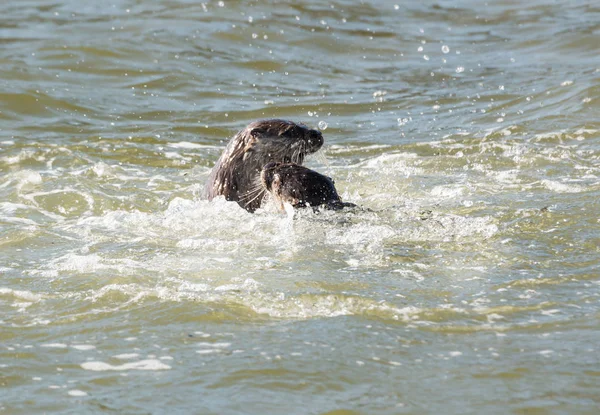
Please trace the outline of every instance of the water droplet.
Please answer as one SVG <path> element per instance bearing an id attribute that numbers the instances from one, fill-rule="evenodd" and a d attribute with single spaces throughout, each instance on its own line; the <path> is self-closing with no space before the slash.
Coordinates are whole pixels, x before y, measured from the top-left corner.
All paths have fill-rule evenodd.
<path id="1" fill-rule="evenodd" d="M 325 121 L 321 120 L 320 122 L 319 120 L 318 126 L 319 130 L 326 130 L 328 126 L 328 125 Z"/>
<path id="2" fill-rule="evenodd" d="M 429 60 L 429 56 L 427 55 L 423 55 L 423 59 L 427 61 Z"/>
<path id="3" fill-rule="evenodd" d="M 446 45 L 443 45 L 441 49 L 444 54 L 446 54 L 450 52 L 450 48 Z"/>
<path id="4" fill-rule="evenodd" d="M 456 68 L 456 73 L 460 73 L 464 72 L 465 68 L 461 66 L 460 66 Z"/>

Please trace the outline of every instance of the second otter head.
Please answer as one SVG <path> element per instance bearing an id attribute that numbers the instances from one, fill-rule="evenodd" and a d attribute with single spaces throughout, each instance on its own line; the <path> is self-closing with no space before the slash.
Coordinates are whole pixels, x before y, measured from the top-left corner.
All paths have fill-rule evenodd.
<path id="1" fill-rule="evenodd" d="M 261 182 L 265 190 L 268 192 L 282 210 L 284 204 L 288 203 L 296 208 L 301 208 L 309 206 L 316 208 L 322 206 L 328 209 L 341 209 L 345 207 L 355 206 L 354 204 L 342 202 L 335 187 L 334 182 L 331 178 L 312 170 L 294 163 L 275 163 L 271 162 L 264 166 L 261 172 Z"/>

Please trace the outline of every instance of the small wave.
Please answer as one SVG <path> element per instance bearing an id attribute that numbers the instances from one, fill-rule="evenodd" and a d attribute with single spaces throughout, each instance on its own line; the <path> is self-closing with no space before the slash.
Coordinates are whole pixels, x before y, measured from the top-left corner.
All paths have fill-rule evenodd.
<path id="1" fill-rule="evenodd" d="M 40 347 L 46 348 L 65 349 L 68 347 L 67 344 L 61 343 L 50 343 L 46 344 L 41 344 Z"/>
<path id="2" fill-rule="evenodd" d="M 327 294 L 293 293 L 269 289 L 255 280 L 249 278 L 242 281 L 236 279 L 209 284 L 195 284 L 188 281 L 172 280 L 166 285 L 151 286 L 139 283 L 121 284 L 110 284 L 97 289 L 57 294 L 52 296 L 72 300 L 76 299 L 83 313 L 78 317 L 83 318 L 89 313 L 95 314 L 99 310 L 108 312 L 130 308 L 149 301 L 204 304 L 243 314 L 247 316 L 248 310 L 259 316 L 281 319 L 308 319 L 349 315 L 361 315 L 392 320 L 409 321 L 422 310 L 411 306 L 399 307 L 367 297 L 343 294 Z M 228 347 L 230 343 L 214 344 L 210 343 L 210 348 L 221 348 Z M 45 346 L 67 348 L 67 344 L 55 345 L 50 344 Z M 89 350 L 94 347 L 78 346 L 80 350 Z M 69 319 L 78 318 L 73 314 Z"/>
<path id="3" fill-rule="evenodd" d="M 209 145 L 189 142 L 183 141 L 181 142 L 173 143 L 169 143 L 169 147 L 171 147 L 181 149 L 211 149 L 220 150 L 223 148 L 220 146 Z"/>
<path id="4" fill-rule="evenodd" d="M 74 253 L 69 253 L 49 262 L 43 269 L 33 270 L 29 271 L 33 275 L 38 275 L 54 277 L 63 272 L 92 273 L 101 270 L 113 270 L 122 273 L 128 270 L 138 268 L 142 265 L 138 262 L 130 259 L 106 258 L 96 254 L 81 255 Z"/>
<path id="5" fill-rule="evenodd" d="M 88 393 L 84 391 L 76 389 L 73 389 L 68 391 L 68 395 L 74 397 L 81 397 L 88 396 Z"/>
<path id="6" fill-rule="evenodd" d="M 140 361 L 122 364 L 123 365 L 113 365 L 99 361 L 90 361 L 81 364 L 81 367 L 86 370 L 95 371 L 118 371 L 139 370 L 150 371 L 167 370 L 171 369 L 171 366 L 167 365 L 156 359 L 148 359 Z"/>
<path id="7" fill-rule="evenodd" d="M 551 180 L 542 180 L 541 182 L 547 189 L 557 193 L 580 193 L 586 190 L 582 187 L 577 185 L 571 184 L 567 184 Z"/>
<path id="8" fill-rule="evenodd" d="M 35 303 L 40 301 L 44 299 L 43 295 L 24 290 L 15 290 L 10 288 L 6 288 L 0 287 L 0 296 L 8 296 L 18 300 L 23 300 L 31 303 Z"/>
<path id="9" fill-rule="evenodd" d="M 3 180 L 0 184 L 0 188 L 6 188 L 15 182 L 15 187 L 19 194 L 24 188 L 26 189 L 33 188 L 38 185 L 42 183 L 42 177 L 39 172 L 34 171 L 30 170 L 21 170 L 17 172 L 12 172 L 6 175 Z"/>

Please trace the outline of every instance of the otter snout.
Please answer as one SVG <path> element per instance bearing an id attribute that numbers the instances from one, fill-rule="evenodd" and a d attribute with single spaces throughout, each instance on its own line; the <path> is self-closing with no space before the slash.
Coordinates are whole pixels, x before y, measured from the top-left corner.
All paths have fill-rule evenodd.
<path id="1" fill-rule="evenodd" d="M 307 131 L 307 137 L 306 141 L 308 145 L 308 148 L 309 152 L 314 152 L 321 148 L 324 142 L 324 140 L 321 132 L 317 130 L 312 129 Z"/>

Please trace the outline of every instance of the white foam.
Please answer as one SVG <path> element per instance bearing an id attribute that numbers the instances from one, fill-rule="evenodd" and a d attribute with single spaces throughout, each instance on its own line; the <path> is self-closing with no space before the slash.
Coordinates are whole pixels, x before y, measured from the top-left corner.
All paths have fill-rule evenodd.
<path id="1" fill-rule="evenodd" d="M 61 343 L 49 343 L 47 344 L 41 344 L 40 347 L 49 348 L 58 348 L 63 349 L 69 347 L 65 344 Z"/>
<path id="2" fill-rule="evenodd" d="M 114 358 L 122 360 L 126 360 L 133 359 L 139 357 L 139 354 L 137 353 L 123 353 L 125 354 L 121 354 L 113 356 Z"/>
<path id="3" fill-rule="evenodd" d="M 580 193 L 586 190 L 580 186 L 569 184 L 561 183 L 556 181 L 548 180 L 542 180 L 541 183 L 549 190 L 553 191 L 557 193 Z"/>
<path id="4" fill-rule="evenodd" d="M 188 157 L 185 157 L 180 154 L 176 152 L 165 152 L 164 155 L 166 158 L 171 159 L 190 160 L 192 160 Z"/>
<path id="5" fill-rule="evenodd" d="M 231 343 L 225 342 L 218 342 L 214 343 L 205 342 L 201 342 L 196 344 L 196 345 L 202 347 L 221 348 L 227 348 L 231 346 Z"/>
<path id="6" fill-rule="evenodd" d="M 182 142 L 173 143 L 169 143 L 168 145 L 169 147 L 185 149 L 208 149 L 219 148 L 220 150 L 220 147 L 195 143 L 182 141 Z"/>
<path id="7" fill-rule="evenodd" d="M 441 198 L 442 199 L 451 199 L 456 198 L 464 194 L 467 190 L 465 186 L 461 185 L 448 185 L 446 186 L 437 186 L 431 189 L 430 194 L 437 199 Z"/>
<path id="8" fill-rule="evenodd" d="M 278 318 L 307 319 L 323 317 L 335 317 L 347 315 L 355 315 L 376 314 L 397 320 L 410 321 L 414 315 L 419 313 L 421 309 L 411 306 L 402 308 L 398 308 L 383 302 L 379 302 L 368 298 L 339 295 L 309 295 L 287 296 L 266 295 L 253 297 L 245 303 L 256 312 Z"/>
<path id="9" fill-rule="evenodd" d="M 0 211 L 6 214 L 10 214 L 11 215 L 15 213 L 19 210 L 30 210 L 31 206 L 19 203 L 3 202 L 1 203 L 0 204 Z"/>
<path id="10" fill-rule="evenodd" d="M 68 395 L 71 396 L 76 397 L 80 397 L 87 396 L 88 394 L 87 392 L 75 389 L 68 391 Z"/>
<path id="11" fill-rule="evenodd" d="M 95 371 L 116 371 L 139 370 L 147 370 L 151 371 L 164 370 L 168 370 L 172 368 L 169 366 L 156 359 L 147 359 L 142 361 L 128 363 L 120 365 L 112 365 L 104 362 L 96 361 L 86 362 L 81 364 L 81 367 L 86 370 Z"/>
<path id="12" fill-rule="evenodd" d="M 372 170 L 376 170 L 379 172 L 384 172 L 390 176 L 398 176 L 409 177 L 423 172 L 423 168 L 416 167 L 414 162 L 419 156 L 415 153 L 386 153 L 373 158 L 370 158 L 363 162 L 359 163 L 358 168 L 359 166 L 358 174 L 361 176 L 367 176 L 374 177 Z"/>
<path id="13" fill-rule="evenodd" d="M 214 354 L 219 353 L 222 351 L 219 349 L 203 349 L 201 350 L 197 350 L 196 353 L 201 354 Z"/>
<path id="14" fill-rule="evenodd" d="M 141 266 L 138 262 L 130 259 L 112 258 L 105 258 L 97 254 L 80 255 L 72 252 L 52 260 L 47 266 L 52 271 L 68 271 L 80 273 L 91 273 L 100 270 L 114 270 L 120 273 L 130 271 Z"/>
<path id="15" fill-rule="evenodd" d="M 98 162 L 100 163 L 96 163 L 90 168 L 87 170 L 89 171 L 99 178 L 108 176 L 111 177 L 115 177 L 115 173 L 113 167 L 103 162 Z"/>
<path id="16" fill-rule="evenodd" d="M 77 350 L 84 351 L 92 350 L 96 349 L 96 346 L 92 345 L 82 344 L 80 345 L 71 345 L 71 347 Z"/>

